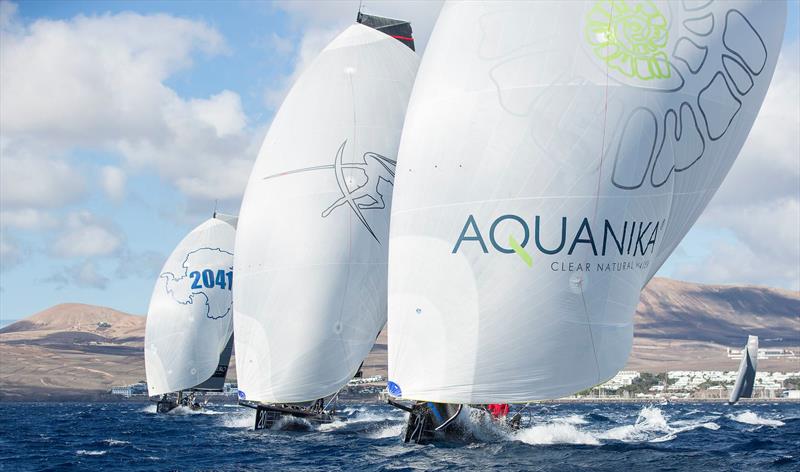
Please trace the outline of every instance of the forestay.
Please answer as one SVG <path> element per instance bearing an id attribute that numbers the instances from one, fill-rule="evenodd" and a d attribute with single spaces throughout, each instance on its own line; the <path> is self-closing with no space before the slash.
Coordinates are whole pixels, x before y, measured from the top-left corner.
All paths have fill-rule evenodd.
<path id="1" fill-rule="evenodd" d="M 633 316 L 641 290 L 692 225 L 722 181 L 745 140 L 768 87 L 781 45 L 786 8 L 782 2 L 637 2 L 633 1 L 507 2 L 454 2 L 444 6 L 425 54 L 413 92 L 400 147 L 392 221 L 389 266 L 389 392 L 397 397 L 451 403 L 519 402 L 564 396 L 605 381 L 625 365 L 632 344 Z"/>
<path id="2" fill-rule="evenodd" d="M 230 356 L 229 342 L 233 332 L 232 294 L 235 229 L 230 223 L 212 217 L 193 230 L 181 241 L 165 263 L 152 294 L 146 322 L 145 343 L 145 363 L 149 396 L 156 395 L 199 387 L 203 389 L 221 389 Z"/>
<path id="3" fill-rule="evenodd" d="M 310 401 L 334 393 L 354 375 L 386 321 L 386 290 L 389 214 L 400 133 L 418 62 L 414 52 L 392 37 L 360 24 L 352 25 L 328 45 L 297 80 L 274 119 L 255 164 L 243 200 L 236 243 L 235 344 L 240 399 L 270 403 Z"/>

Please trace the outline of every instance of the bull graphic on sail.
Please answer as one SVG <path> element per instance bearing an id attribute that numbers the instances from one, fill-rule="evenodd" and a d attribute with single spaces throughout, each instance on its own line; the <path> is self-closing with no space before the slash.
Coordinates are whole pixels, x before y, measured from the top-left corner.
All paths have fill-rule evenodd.
<path id="1" fill-rule="evenodd" d="M 327 217 L 337 208 L 346 204 L 376 241 L 380 244 L 380 241 L 364 215 L 363 210 L 386 209 L 384 195 L 380 190 L 380 182 L 384 181 L 393 186 L 396 165 L 396 161 L 373 152 L 365 152 L 357 162 L 344 162 L 344 151 L 347 143 L 346 139 L 337 150 L 333 164 L 308 167 L 271 175 L 263 178 L 264 180 L 296 173 L 333 169 L 341 196 L 320 213 L 323 218 Z M 360 185 L 346 175 L 345 171 L 354 169 L 362 172 L 367 179 Z"/>

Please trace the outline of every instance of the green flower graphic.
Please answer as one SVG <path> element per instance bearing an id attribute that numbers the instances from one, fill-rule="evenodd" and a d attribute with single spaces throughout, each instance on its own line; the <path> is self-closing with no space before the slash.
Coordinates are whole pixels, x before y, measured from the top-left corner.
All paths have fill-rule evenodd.
<path id="1" fill-rule="evenodd" d="M 603 0 L 596 3 L 586 16 L 585 36 L 595 55 L 602 60 L 610 67 L 629 77 L 644 80 L 662 79 L 671 77 L 670 65 L 665 51 L 668 39 L 668 27 L 666 18 L 651 1 L 635 2 L 623 0 Z"/>

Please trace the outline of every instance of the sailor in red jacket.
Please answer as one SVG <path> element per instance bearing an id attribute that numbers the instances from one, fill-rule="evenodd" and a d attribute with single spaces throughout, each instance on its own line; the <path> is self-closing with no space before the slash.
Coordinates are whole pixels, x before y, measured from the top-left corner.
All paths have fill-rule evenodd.
<path id="1" fill-rule="evenodd" d="M 494 418 L 503 418 L 507 416 L 510 408 L 509 404 L 488 404 L 487 409 Z"/>

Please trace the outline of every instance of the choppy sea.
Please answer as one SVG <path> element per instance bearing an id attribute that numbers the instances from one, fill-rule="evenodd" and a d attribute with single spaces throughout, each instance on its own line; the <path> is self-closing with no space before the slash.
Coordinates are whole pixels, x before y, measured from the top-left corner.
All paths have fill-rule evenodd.
<path id="1" fill-rule="evenodd" d="M 483 423 L 473 423 L 471 441 L 423 446 L 402 444 L 400 436 L 404 426 L 404 413 L 383 404 L 341 405 L 342 420 L 306 431 L 253 431 L 254 411 L 231 405 L 213 405 L 201 413 L 179 409 L 167 415 L 156 415 L 154 406 L 140 403 L 0 403 L 0 470 L 49 470 L 393 470 L 504 470 L 564 471 L 577 470 L 737 470 L 800 470 L 800 403 L 747 403 L 733 406 L 717 403 L 678 403 L 659 405 L 596 403 L 534 405 L 524 412 L 533 425 L 515 432 L 504 431 Z"/>

